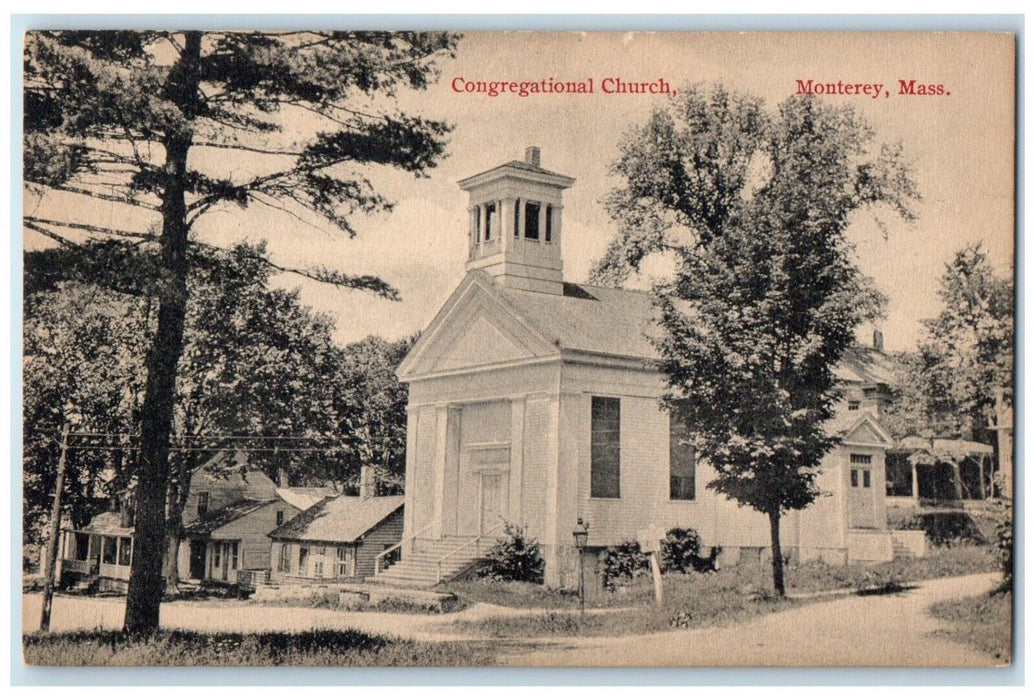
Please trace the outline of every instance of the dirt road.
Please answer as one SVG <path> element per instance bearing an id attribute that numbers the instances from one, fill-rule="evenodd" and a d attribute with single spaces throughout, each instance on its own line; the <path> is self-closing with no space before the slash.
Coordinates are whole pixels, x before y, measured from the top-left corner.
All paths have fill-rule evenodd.
<path id="1" fill-rule="evenodd" d="M 861 597 L 853 596 L 809 604 L 730 627 L 683 630 L 628 637 L 516 640 L 500 640 L 501 665 L 531 666 L 991 666 L 996 662 L 986 654 L 930 634 L 941 626 L 927 611 L 932 604 L 945 599 L 975 595 L 992 589 L 998 581 L 994 573 L 928 581 L 916 589 L 896 595 Z M 453 622 L 503 615 L 529 615 L 532 611 L 478 604 L 457 613 L 430 616 L 261 606 L 237 601 L 177 602 L 162 605 L 161 626 L 211 632 L 303 631 L 313 629 L 352 629 L 425 641 L 442 641 L 472 638 L 453 629 Z M 120 628 L 124 612 L 124 598 L 99 598 L 56 596 L 51 630 Z M 23 596 L 23 630 L 27 632 L 37 629 L 41 596 L 32 594 Z"/>
<path id="2" fill-rule="evenodd" d="M 942 624 L 928 613 L 929 606 L 942 600 L 979 594 L 993 589 L 999 580 L 995 574 L 980 574 L 926 582 L 916 589 L 901 594 L 863 597 L 853 596 L 791 609 L 728 628 L 685 630 L 622 638 L 560 640 L 544 648 L 503 658 L 501 662 L 516 666 L 951 666 L 994 666 L 997 662 L 987 654 L 932 635 Z"/>

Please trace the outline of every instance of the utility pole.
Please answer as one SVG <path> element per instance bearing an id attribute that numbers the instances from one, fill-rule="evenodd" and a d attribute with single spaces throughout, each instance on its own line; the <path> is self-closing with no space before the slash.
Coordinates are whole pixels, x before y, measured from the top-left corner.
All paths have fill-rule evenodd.
<path id="1" fill-rule="evenodd" d="M 70 427 L 67 422 L 63 425 L 61 439 L 61 450 L 58 465 L 54 498 L 51 515 L 51 531 L 49 537 L 45 563 L 45 581 L 40 626 L 41 631 L 49 631 L 52 605 L 55 582 L 55 573 L 61 522 L 61 500 L 62 496 Z"/>

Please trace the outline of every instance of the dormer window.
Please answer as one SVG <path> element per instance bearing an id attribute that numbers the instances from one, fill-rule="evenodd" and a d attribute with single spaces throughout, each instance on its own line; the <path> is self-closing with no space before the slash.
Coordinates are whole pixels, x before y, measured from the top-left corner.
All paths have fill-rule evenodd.
<path id="1" fill-rule="evenodd" d="M 524 234 L 526 239 L 535 240 L 539 240 L 540 236 L 540 229 L 539 222 L 541 207 L 540 203 L 536 202 L 527 202 L 525 206 L 525 221 Z"/>
<path id="2" fill-rule="evenodd" d="M 860 407 L 860 401 L 856 400 L 849 400 L 848 403 L 848 411 L 858 411 Z"/>

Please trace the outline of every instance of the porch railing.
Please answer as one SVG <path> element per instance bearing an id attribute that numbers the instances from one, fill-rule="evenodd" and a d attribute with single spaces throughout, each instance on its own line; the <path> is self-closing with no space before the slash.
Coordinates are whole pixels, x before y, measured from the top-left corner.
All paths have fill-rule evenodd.
<path id="1" fill-rule="evenodd" d="M 443 579 L 443 566 L 446 561 L 452 557 L 468 549 L 473 545 L 476 558 L 481 554 L 479 546 L 482 540 L 494 536 L 505 527 L 506 522 L 500 522 L 497 526 L 486 532 L 480 534 L 469 539 L 438 559 L 436 563 L 436 582 L 441 583 Z"/>
<path id="2" fill-rule="evenodd" d="M 388 555 L 399 550 L 407 542 L 413 542 L 421 535 L 428 531 L 431 527 L 431 522 L 423 528 L 409 537 L 405 538 L 395 545 L 389 548 L 384 550 L 375 557 L 375 563 L 374 573 L 375 577 L 388 568 L 385 560 Z"/>
<path id="3" fill-rule="evenodd" d="M 268 583 L 270 574 L 268 569 L 247 569 L 247 570 L 237 570 L 237 581 L 239 588 L 253 591 L 258 587 Z"/>
<path id="4" fill-rule="evenodd" d="M 91 559 L 87 560 L 71 559 L 66 558 L 62 560 L 62 570 L 67 573 L 73 573 L 91 575 L 96 574 L 98 569 L 98 561 Z"/>

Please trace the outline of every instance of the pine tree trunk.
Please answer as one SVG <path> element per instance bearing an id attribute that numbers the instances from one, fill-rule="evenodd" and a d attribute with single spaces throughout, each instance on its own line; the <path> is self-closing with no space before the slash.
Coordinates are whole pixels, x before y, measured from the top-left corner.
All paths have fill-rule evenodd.
<path id="1" fill-rule="evenodd" d="M 769 518 L 771 538 L 772 567 L 774 588 L 775 592 L 782 598 L 785 594 L 784 571 L 782 553 L 780 539 L 780 511 L 769 512 Z"/>
<path id="2" fill-rule="evenodd" d="M 150 632 L 158 629 L 161 598 L 164 592 L 162 576 L 165 548 L 169 437 L 173 420 L 177 366 L 182 352 L 187 299 L 187 244 L 188 226 L 186 218 L 187 158 L 192 136 L 188 127 L 170 132 L 166 137 L 165 185 L 162 194 L 162 231 L 160 241 L 164 277 L 159 287 L 157 330 L 147 361 L 147 376 L 141 412 L 140 460 L 137 473 L 135 534 L 124 624 L 125 632 Z M 167 96 L 181 107 L 188 124 L 195 115 L 200 64 L 201 32 L 187 32 L 183 52 L 170 73 Z"/>

